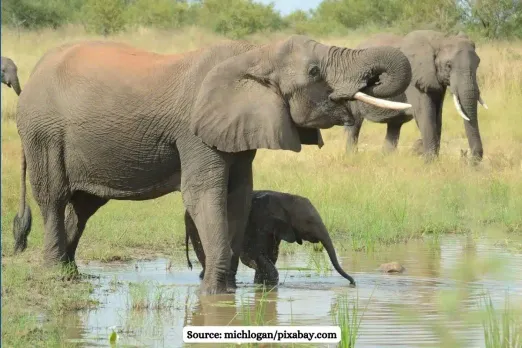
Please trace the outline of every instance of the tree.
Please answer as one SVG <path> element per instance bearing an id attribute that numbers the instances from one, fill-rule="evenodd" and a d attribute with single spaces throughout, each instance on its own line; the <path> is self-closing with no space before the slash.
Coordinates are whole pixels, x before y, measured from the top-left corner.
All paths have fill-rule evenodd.
<path id="1" fill-rule="evenodd" d="M 84 24 L 87 30 L 106 36 L 120 31 L 124 29 L 125 25 L 124 10 L 125 12 L 125 4 L 124 0 L 86 0 L 86 1 L 82 9 Z"/>

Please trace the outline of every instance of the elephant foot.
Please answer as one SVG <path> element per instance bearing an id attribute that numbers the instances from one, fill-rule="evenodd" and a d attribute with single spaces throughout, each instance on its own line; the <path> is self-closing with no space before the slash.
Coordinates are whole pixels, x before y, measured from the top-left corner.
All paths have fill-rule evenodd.
<path id="1" fill-rule="evenodd" d="M 234 293 L 236 289 L 228 289 L 228 283 L 229 275 L 225 273 L 213 271 L 207 272 L 205 268 L 205 277 L 202 282 L 200 286 L 200 295 L 206 296 L 207 295 L 216 295 L 221 294 Z"/>
<path id="2" fill-rule="evenodd" d="M 237 287 L 235 276 L 233 277 L 229 277 L 227 280 L 227 290 L 234 291 L 238 288 Z"/>
<path id="3" fill-rule="evenodd" d="M 63 281 L 68 281 L 81 280 L 82 276 L 78 270 L 77 266 L 76 266 L 75 262 L 69 262 L 65 263 L 62 263 L 53 267 L 56 271 L 57 274 L 57 278 Z"/>
<path id="4" fill-rule="evenodd" d="M 396 152 L 397 148 L 395 145 L 391 144 L 385 144 L 382 148 L 382 153 L 385 155 L 390 155 Z"/>
<path id="5" fill-rule="evenodd" d="M 259 285 L 266 287 L 270 287 L 270 288 L 278 285 L 279 284 L 279 280 L 277 276 L 276 278 L 255 278 L 254 280 L 254 284 Z"/>
<path id="6" fill-rule="evenodd" d="M 199 292 L 200 296 L 207 296 L 225 294 L 231 294 L 235 293 L 235 289 L 229 289 L 224 285 L 220 285 L 206 286 L 202 284 Z"/>
<path id="7" fill-rule="evenodd" d="M 424 153 L 423 148 L 423 143 L 422 139 L 417 139 L 414 143 L 411 150 L 412 150 L 412 153 L 418 156 L 420 156 Z"/>
<path id="8" fill-rule="evenodd" d="M 426 153 L 423 155 L 424 161 L 426 164 L 430 164 L 435 162 L 438 157 L 439 156 L 435 153 L 429 152 L 430 153 Z"/>

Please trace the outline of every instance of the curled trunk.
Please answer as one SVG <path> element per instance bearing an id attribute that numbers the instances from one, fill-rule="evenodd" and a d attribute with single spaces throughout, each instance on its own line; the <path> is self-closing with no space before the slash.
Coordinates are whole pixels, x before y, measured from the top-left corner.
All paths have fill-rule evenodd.
<path id="1" fill-rule="evenodd" d="M 320 49 L 327 49 L 326 57 L 322 63 L 322 67 L 326 70 L 326 74 L 329 84 L 333 87 L 336 98 L 352 100 L 357 92 L 363 92 L 371 96 L 379 98 L 387 98 L 396 96 L 404 92 L 408 86 L 411 80 L 411 67 L 409 62 L 405 55 L 397 49 L 392 47 L 379 47 L 355 50 L 339 47 L 327 47 L 321 45 Z"/>

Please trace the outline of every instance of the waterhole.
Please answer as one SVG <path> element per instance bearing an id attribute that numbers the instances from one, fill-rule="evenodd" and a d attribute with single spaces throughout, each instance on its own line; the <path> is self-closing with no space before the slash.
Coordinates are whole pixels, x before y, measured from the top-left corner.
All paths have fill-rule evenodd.
<path id="1" fill-rule="evenodd" d="M 341 315 L 355 316 L 355 323 L 360 323 L 355 347 L 438 347 L 453 342 L 466 347 L 484 347 L 484 331 L 477 315 L 484 291 L 488 293 L 494 305 L 501 310 L 507 293 L 514 304 L 522 302 L 522 253 L 510 250 L 487 239 L 472 239 L 468 237 L 445 237 L 434 241 L 415 241 L 384 248 L 372 253 L 338 251 L 341 266 L 356 279 L 357 287 L 353 288 L 332 267 L 325 252 L 316 252 L 302 248 L 302 252 L 280 256 L 277 264 L 280 274 L 280 286 L 265 292 L 253 285 L 254 271 L 240 264 L 238 272 L 238 288 L 236 294 L 202 298 L 198 296 L 200 266 L 191 252 L 194 269 L 187 269 L 183 250 L 168 259 L 143 260 L 124 263 L 88 263 L 79 265 L 81 273 L 100 276 L 93 281 L 94 289 L 92 297 L 100 303 L 95 309 L 72 312 L 63 317 L 63 326 L 67 331 L 68 339 L 87 347 L 108 346 L 110 333 L 114 330 L 118 333 L 118 346 L 141 347 L 183 347 L 182 330 L 185 325 L 334 325 Z M 381 273 L 378 269 L 381 264 L 395 260 L 404 266 L 405 272 L 395 274 Z M 348 311 L 344 315 L 341 308 L 343 301 L 348 301 Z"/>

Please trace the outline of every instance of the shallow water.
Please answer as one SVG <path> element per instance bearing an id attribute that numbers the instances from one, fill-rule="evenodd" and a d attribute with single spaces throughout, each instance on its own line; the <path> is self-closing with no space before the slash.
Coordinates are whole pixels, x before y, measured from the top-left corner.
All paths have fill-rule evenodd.
<path id="1" fill-rule="evenodd" d="M 278 264 L 281 285 L 264 296 L 266 301 L 258 302 L 264 295 L 252 285 L 253 271 L 240 264 L 238 272 L 238 289 L 237 294 L 198 299 L 197 293 L 201 268 L 192 252 L 193 271 L 187 268 L 183 251 L 170 260 L 164 259 L 126 263 L 101 264 L 93 262 L 79 266 L 81 273 L 97 275 L 93 297 L 101 302 L 96 309 L 71 313 L 63 318 L 63 324 L 71 341 L 82 342 L 86 347 L 107 346 L 111 327 L 117 327 L 119 346 L 148 347 L 182 347 L 182 330 L 184 325 L 245 325 L 248 309 L 252 312 L 251 322 L 267 325 L 334 325 L 332 312 L 342 296 L 359 299 L 359 315 L 363 315 L 356 347 L 441 347 L 441 332 L 459 339 L 458 345 L 468 347 L 484 347 L 483 331 L 479 322 L 472 324 L 465 320 L 465 313 L 477 310 L 481 292 L 488 289 L 496 308 L 503 308 L 506 291 L 510 291 L 510 299 L 518 303 L 522 298 L 522 254 L 509 252 L 483 239 L 447 237 L 435 242 L 412 242 L 395 246 L 373 253 L 338 253 L 342 267 L 357 280 L 357 288 L 348 288 L 348 282 L 332 269 L 324 273 L 324 265 L 330 265 L 326 253 L 303 252 L 299 254 L 281 255 Z M 399 261 L 407 270 L 401 274 L 383 274 L 376 270 L 382 262 Z M 453 313 L 444 310 L 452 299 L 457 299 L 458 309 Z M 148 308 L 139 308 L 144 302 L 146 296 L 150 299 Z M 255 303 L 265 308 L 256 312 Z M 456 298 L 457 289 L 463 289 Z M 403 311 L 413 311 L 407 316 Z"/>

